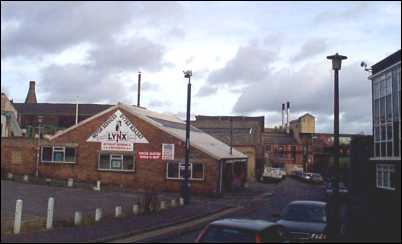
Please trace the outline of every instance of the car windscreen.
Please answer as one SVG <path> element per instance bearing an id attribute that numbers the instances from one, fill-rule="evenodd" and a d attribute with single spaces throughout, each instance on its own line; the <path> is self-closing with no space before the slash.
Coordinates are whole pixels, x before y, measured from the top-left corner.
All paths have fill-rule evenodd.
<path id="1" fill-rule="evenodd" d="M 298 204 L 294 204 L 286 207 L 282 215 L 282 219 L 292 221 L 307 222 L 311 222 L 326 223 L 327 219 L 326 218 L 325 206 L 310 205 Z"/>
<path id="2" fill-rule="evenodd" d="M 252 231 L 243 230 L 235 228 L 219 226 L 210 226 L 200 241 L 200 242 L 204 243 L 225 242 L 235 243 L 254 242 L 256 241 L 256 237 L 255 233 L 251 232 Z"/>

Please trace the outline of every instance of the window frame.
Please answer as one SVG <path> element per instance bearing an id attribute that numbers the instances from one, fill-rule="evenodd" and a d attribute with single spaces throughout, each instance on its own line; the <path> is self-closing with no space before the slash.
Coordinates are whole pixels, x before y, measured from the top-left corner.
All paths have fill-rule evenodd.
<path id="1" fill-rule="evenodd" d="M 98 154 L 97 171 L 114 172 L 135 172 L 136 170 L 136 166 L 135 153 L 129 153 L 105 151 L 100 151 Z M 102 154 L 104 155 L 108 155 L 109 163 L 109 168 L 105 169 L 106 168 L 100 168 L 100 159 Z M 124 169 L 124 157 L 128 157 L 126 156 L 130 156 L 132 157 L 133 167 L 132 169 Z M 121 165 L 120 169 L 114 168 L 112 168 L 112 158 L 113 156 L 121 159 Z"/>
<path id="2" fill-rule="evenodd" d="M 166 180 L 180 180 L 180 181 L 184 180 L 184 176 L 183 178 L 180 172 L 181 172 L 181 167 L 182 169 L 185 165 L 186 164 L 182 161 L 180 161 L 170 160 L 166 162 Z M 205 163 L 201 163 L 195 162 L 193 163 L 189 163 L 189 166 L 190 176 L 188 179 L 192 181 L 205 181 L 206 176 L 205 178 L 206 167 Z M 202 173 L 202 178 L 193 178 L 193 173 L 194 169 L 193 168 L 193 164 L 198 164 L 202 165 L 203 170 Z M 169 171 L 169 164 L 170 164 L 173 163 L 178 164 L 178 168 L 177 166 L 178 171 L 177 173 L 178 177 L 177 178 L 173 177 L 169 177 L 168 173 Z"/>
<path id="3" fill-rule="evenodd" d="M 395 185 L 393 188 L 391 180 L 392 182 L 392 176 L 391 178 L 392 173 L 395 173 L 395 166 L 391 164 L 377 164 L 376 167 L 376 187 L 379 189 L 392 190 L 396 190 Z"/>
<path id="4" fill-rule="evenodd" d="M 76 164 L 77 162 L 77 151 L 78 147 L 74 146 L 69 146 L 51 145 L 53 146 L 47 145 L 41 145 L 40 150 L 40 163 L 47 164 Z M 75 161 L 66 161 L 65 153 L 66 149 L 66 148 L 70 148 L 74 149 L 74 157 Z M 46 148 L 51 148 L 51 160 L 43 160 L 43 149 Z M 54 158 L 54 152 L 58 152 L 63 152 L 63 160 L 61 161 L 55 161 Z M 55 148 L 57 148 L 57 150 L 55 151 Z"/>

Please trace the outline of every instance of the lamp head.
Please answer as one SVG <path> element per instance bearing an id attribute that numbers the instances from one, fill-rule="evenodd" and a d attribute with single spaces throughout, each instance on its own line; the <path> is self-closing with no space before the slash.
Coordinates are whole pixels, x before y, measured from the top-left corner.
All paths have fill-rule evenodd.
<path id="1" fill-rule="evenodd" d="M 190 78 L 192 75 L 192 71 L 190 70 L 186 70 L 188 71 L 183 71 L 185 79 L 186 78 Z"/>
<path id="2" fill-rule="evenodd" d="M 347 59 L 347 57 L 342 55 L 339 55 L 337 52 L 335 55 L 327 56 L 327 60 L 328 59 L 332 60 L 332 66 L 333 70 L 340 70 L 341 68 L 341 66 L 342 60 Z"/>

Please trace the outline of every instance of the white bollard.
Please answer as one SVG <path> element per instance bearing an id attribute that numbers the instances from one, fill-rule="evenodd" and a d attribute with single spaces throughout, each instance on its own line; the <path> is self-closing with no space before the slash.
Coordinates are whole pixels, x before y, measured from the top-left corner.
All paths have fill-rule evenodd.
<path id="1" fill-rule="evenodd" d="M 132 210 L 133 208 L 133 213 L 134 215 L 138 215 L 139 213 L 139 205 L 138 204 L 134 204 Z"/>
<path id="2" fill-rule="evenodd" d="M 8 173 L 8 176 L 7 174 L 8 179 L 12 179 L 13 178 L 13 174 L 12 173 Z"/>
<path id="3" fill-rule="evenodd" d="M 120 206 L 116 206 L 115 209 L 115 217 L 121 217 L 122 213 L 122 207 Z"/>
<path id="4" fill-rule="evenodd" d="M 74 183 L 72 178 L 69 178 L 67 184 L 68 187 L 73 187 L 73 183 Z"/>
<path id="5" fill-rule="evenodd" d="M 184 204 L 184 199 L 183 198 L 179 198 L 180 206 L 183 206 Z"/>
<path id="6" fill-rule="evenodd" d="M 26 183 L 27 181 L 28 183 L 29 177 L 28 175 L 24 175 L 23 178 L 23 179 Z"/>
<path id="7" fill-rule="evenodd" d="M 47 214 L 46 229 L 51 229 L 53 227 L 53 223 L 54 207 L 54 198 L 52 197 L 51 196 L 48 200 L 48 209 Z"/>
<path id="8" fill-rule="evenodd" d="M 101 208 L 97 208 L 95 212 L 95 222 L 97 222 L 101 220 L 102 216 L 102 209 Z"/>
<path id="9" fill-rule="evenodd" d="M 176 199 L 172 199 L 171 202 L 171 207 L 176 207 Z"/>
<path id="10" fill-rule="evenodd" d="M 21 221 L 22 213 L 23 201 L 21 200 L 17 200 L 16 203 L 15 217 L 14 224 L 14 234 L 16 234 L 20 233 L 21 227 Z"/>
<path id="11" fill-rule="evenodd" d="M 97 186 L 93 188 L 95 191 L 100 191 L 101 189 L 100 190 L 101 186 L 101 181 L 98 180 L 97 182 Z"/>
<path id="12" fill-rule="evenodd" d="M 74 214 L 74 225 L 76 225 L 76 226 L 81 224 L 82 222 L 82 212 L 76 211 Z"/>
<path id="13" fill-rule="evenodd" d="M 165 201 L 161 201 L 160 204 L 160 210 L 162 210 L 166 209 L 166 202 Z"/>

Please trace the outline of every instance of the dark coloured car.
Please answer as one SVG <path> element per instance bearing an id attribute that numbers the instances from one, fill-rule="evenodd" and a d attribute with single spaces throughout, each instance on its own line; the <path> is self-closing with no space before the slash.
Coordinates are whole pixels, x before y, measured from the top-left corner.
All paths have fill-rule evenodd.
<path id="1" fill-rule="evenodd" d="M 276 223 L 263 220 L 241 219 L 221 219 L 213 222 L 206 226 L 200 233 L 195 241 L 197 243 L 278 243 L 289 242 L 289 235 L 285 228 Z"/>
<path id="2" fill-rule="evenodd" d="M 326 211 L 326 203 L 318 201 L 294 201 L 289 203 L 282 213 L 277 223 L 285 227 L 290 234 L 293 241 L 309 241 L 318 240 L 322 241 L 326 239 L 327 218 Z"/>

